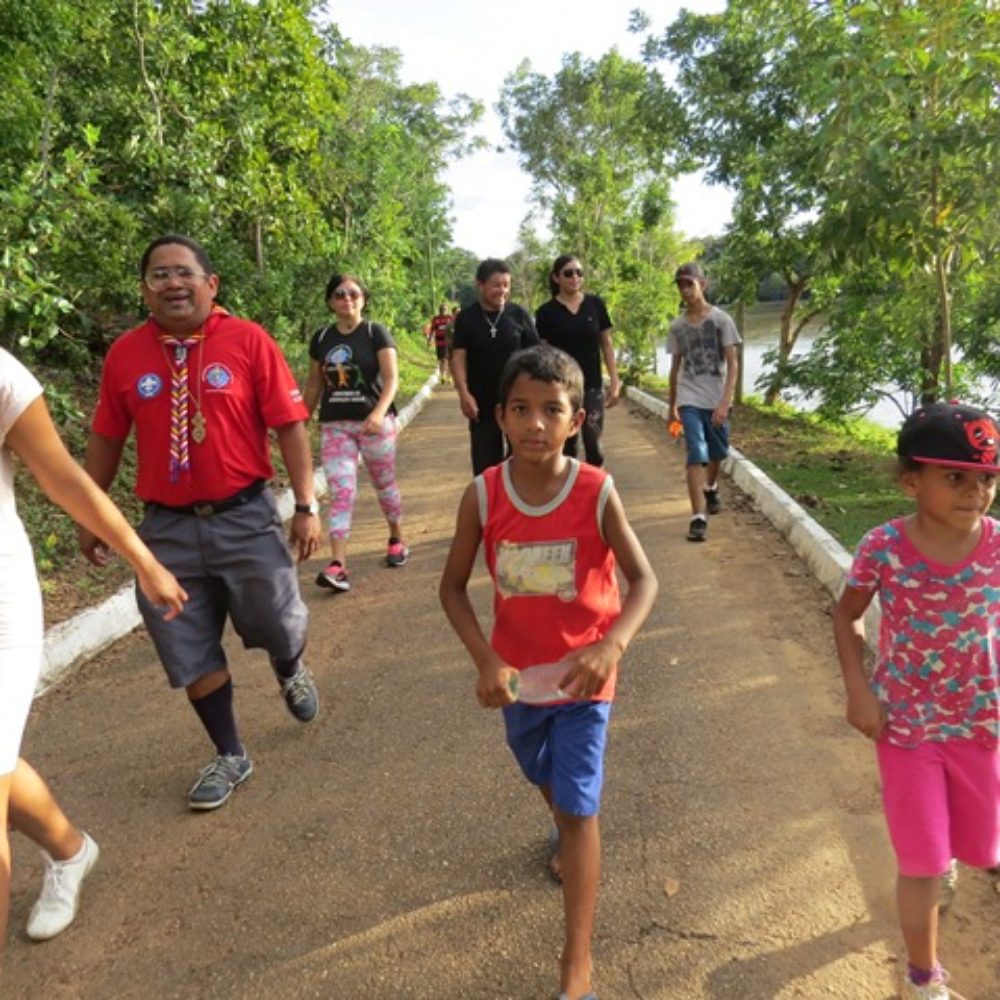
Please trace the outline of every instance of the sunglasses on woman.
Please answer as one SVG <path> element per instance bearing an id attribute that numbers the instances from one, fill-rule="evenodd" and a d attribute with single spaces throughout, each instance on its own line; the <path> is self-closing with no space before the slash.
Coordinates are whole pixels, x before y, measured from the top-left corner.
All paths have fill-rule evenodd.
<path id="1" fill-rule="evenodd" d="M 363 294 L 362 292 L 356 289 L 336 289 L 333 293 L 333 297 L 337 299 L 348 299 L 355 300 L 361 298 Z"/>
<path id="2" fill-rule="evenodd" d="M 575 277 L 582 278 L 584 275 L 584 271 L 580 268 L 566 268 L 561 271 L 561 276 L 568 279 Z"/>

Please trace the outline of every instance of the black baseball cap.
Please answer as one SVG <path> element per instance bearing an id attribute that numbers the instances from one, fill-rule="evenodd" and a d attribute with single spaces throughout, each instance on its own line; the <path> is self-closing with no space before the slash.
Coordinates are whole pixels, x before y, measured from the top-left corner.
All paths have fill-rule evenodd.
<path id="1" fill-rule="evenodd" d="M 918 409 L 905 421 L 898 435 L 897 453 L 900 458 L 922 463 L 971 469 L 999 473 L 998 452 L 1000 445 L 1000 433 L 995 422 L 985 411 L 955 402 L 932 404 Z"/>
<path id="2" fill-rule="evenodd" d="M 681 265 L 676 270 L 674 279 L 675 283 L 683 279 L 687 279 L 699 281 L 707 281 L 706 276 L 701 266 L 695 262 L 689 262 Z"/>

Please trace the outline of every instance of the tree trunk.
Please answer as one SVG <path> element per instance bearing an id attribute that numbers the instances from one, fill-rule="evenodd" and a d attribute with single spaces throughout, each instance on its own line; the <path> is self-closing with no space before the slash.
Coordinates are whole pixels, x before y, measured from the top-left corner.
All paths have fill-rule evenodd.
<path id="1" fill-rule="evenodd" d="M 940 394 L 941 346 L 940 340 L 935 331 L 926 331 L 924 337 L 924 343 L 920 353 L 920 385 L 919 404 L 923 406 L 936 402 Z"/>
<path id="2" fill-rule="evenodd" d="M 948 277 L 949 254 L 939 254 L 935 258 L 935 268 L 938 290 L 938 308 L 937 341 L 939 348 L 940 362 L 943 378 L 945 397 L 950 399 L 953 394 L 952 340 L 950 291 Z"/>
<path id="3" fill-rule="evenodd" d="M 781 315 L 778 350 L 778 362 L 765 394 L 765 405 L 771 406 L 779 399 L 784 385 L 787 363 L 801 327 L 794 327 L 792 322 L 796 308 L 809 283 L 810 277 L 806 276 L 788 282 L 788 293 Z"/>
<path id="4" fill-rule="evenodd" d="M 737 301 L 735 321 L 740 340 L 737 348 L 738 370 L 735 391 L 735 403 L 742 403 L 744 392 L 744 354 L 745 332 L 745 304 L 742 298 Z"/>
<path id="5" fill-rule="evenodd" d="M 428 278 L 430 298 L 430 312 L 427 314 L 432 316 L 437 314 L 437 301 L 436 282 L 434 269 L 433 246 L 429 226 L 425 231 L 426 243 L 427 265 Z"/>
<path id="6" fill-rule="evenodd" d="M 137 0 L 133 0 L 133 32 L 136 39 L 138 50 L 140 74 L 151 99 L 154 117 L 153 140 L 158 147 L 164 147 L 164 135 L 163 114 L 158 94 L 149 73 L 146 60 L 145 39 L 140 26 L 139 5 Z"/>

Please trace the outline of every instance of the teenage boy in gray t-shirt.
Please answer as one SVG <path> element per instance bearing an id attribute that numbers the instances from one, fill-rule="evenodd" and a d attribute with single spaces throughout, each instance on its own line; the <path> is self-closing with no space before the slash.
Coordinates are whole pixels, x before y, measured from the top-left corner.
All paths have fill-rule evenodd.
<path id="1" fill-rule="evenodd" d="M 692 513 L 687 538 L 697 542 L 705 541 L 707 533 L 707 514 L 715 514 L 721 509 L 717 479 L 721 462 L 729 452 L 728 416 L 735 388 L 738 368 L 736 349 L 740 339 L 734 323 L 728 314 L 707 302 L 704 294 L 707 281 L 702 268 L 696 263 L 685 263 L 676 270 L 675 279 L 685 306 L 684 314 L 672 323 L 668 331 L 667 350 L 671 357 L 669 380 L 669 419 L 681 421 L 687 447 L 686 478 Z"/>

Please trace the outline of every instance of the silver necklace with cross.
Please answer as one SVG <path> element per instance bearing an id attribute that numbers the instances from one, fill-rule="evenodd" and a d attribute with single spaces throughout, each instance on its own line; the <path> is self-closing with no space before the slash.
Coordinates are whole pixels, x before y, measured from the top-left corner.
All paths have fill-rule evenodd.
<path id="1" fill-rule="evenodd" d="M 490 332 L 491 339 L 495 339 L 500 321 L 505 307 L 501 305 L 495 320 L 491 320 L 484 307 L 480 306 L 486 323 Z"/>

